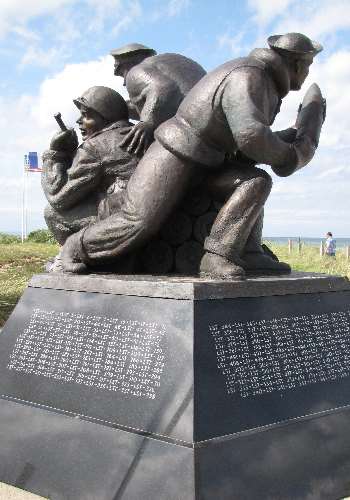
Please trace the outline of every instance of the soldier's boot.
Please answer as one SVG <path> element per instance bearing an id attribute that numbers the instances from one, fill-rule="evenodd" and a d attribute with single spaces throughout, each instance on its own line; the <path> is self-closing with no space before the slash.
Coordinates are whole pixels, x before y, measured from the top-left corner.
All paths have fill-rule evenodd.
<path id="1" fill-rule="evenodd" d="M 255 223 L 249 236 L 241 258 L 243 261 L 242 266 L 249 275 L 256 274 L 270 275 L 273 274 L 283 274 L 290 273 L 291 269 L 289 265 L 283 262 L 279 262 L 277 256 L 265 245 L 261 245 L 263 222 L 263 210 L 262 210 Z"/>
<path id="2" fill-rule="evenodd" d="M 243 262 L 243 267 L 248 274 L 270 275 L 277 274 L 287 274 L 291 272 L 291 267 L 286 263 L 276 260 L 265 253 L 255 252 L 247 252 L 242 257 Z"/>
<path id="3" fill-rule="evenodd" d="M 200 277 L 213 279 L 234 280 L 236 281 L 245 279 L 245 272 L 243 268 L 239 265 L 220 255 L 214 254 L 215 253 L 206 252 L 203 257 L 201 261 L 200 268 Z"/>
<path id="4" fill-rule="evenodd" d="M 200 268 L 201 276 L 207 276 L 220 279 L 244 279 L 245 275 L 244 267 L 247 263 L 242 260 L 248 239 L 252 232 L 259 233 L 263 217 L 263 207 L 271 188 L 272 182 L 270 176 L 262 170 L 255 167 L 250 167 L 248 172 L 242 172 L 242 176 L 238 176 L 238 171 L 232 170 L 237 177 L 238 187 L 233 188 L 233 192 L 219 212 L 211 229 L 209 236 L 205 239 L 204 246 L 206 253 L 203 258 Z M 259 238 L 255 238 L 259 243 L 250 241 L 250 251 L 259 252 L 264 255 Z M 256 231 L 252 230 L 256 227 Z"/>

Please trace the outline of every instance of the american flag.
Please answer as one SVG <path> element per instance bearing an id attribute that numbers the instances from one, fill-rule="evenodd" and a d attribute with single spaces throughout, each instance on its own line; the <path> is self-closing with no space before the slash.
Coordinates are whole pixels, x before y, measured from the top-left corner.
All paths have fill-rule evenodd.
<path id="1" fill-rule="evenodd" d="M 24 155 L 24 165 L 25 171 L 30 172 L 40 172 L 43 170 L 39 166 L 38 160 L 38 156 L 37 152 L 29 152 L 28 155 Z"/>

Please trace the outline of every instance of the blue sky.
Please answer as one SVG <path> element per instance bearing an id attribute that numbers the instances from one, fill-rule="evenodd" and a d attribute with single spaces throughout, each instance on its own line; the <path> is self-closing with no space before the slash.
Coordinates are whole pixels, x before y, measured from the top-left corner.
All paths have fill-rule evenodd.
<path id="1" fill-rule="evenodd" d="M 111 49 L 134 41 L 153 47 L 159 52 L 178 52 L 193 58 L 209 70 L 228 60 L 248 53 L 254 47 L 266 46 L 266 36 L 293 31 L 302 32 L 322 43 L 325 50 L 316 58 L 307 81 L 301 91 L 289 93 L 273 128 L 278 129 L 293 124 L 298 106 L 310 83 L 318 82 L 328 102 L 328 112 L 318 151 L 310 165 L 289 178 L 274 178 L 274 186 L 266 207 L 264 236 L 308 236 L 321 237 L 330 229 L 337 237 L 350 237 L 349 206 L 350 176 L 350 91 L 350 2 L 346 0 L 249 0 L 245 2 L 233 0 L 97 0 L 1 0 L 0 17 L 0 62 L 2 70 L 0 85 L 0 231 L 20 231 L 22 167 L 24 154 L 30 151 L 44 152 L 56 127 L 52 115 L 59 110 L 68 124 L 73 125 L 78 114 L 71 100 L 92 85 L 107 85 L 125 94 L 121 80 L 113 75 L 113 60 L 108 54 Z M 45 203 L 38 174 L 29 174 L 29 229 L 44 227 L 42 214 Z"/>

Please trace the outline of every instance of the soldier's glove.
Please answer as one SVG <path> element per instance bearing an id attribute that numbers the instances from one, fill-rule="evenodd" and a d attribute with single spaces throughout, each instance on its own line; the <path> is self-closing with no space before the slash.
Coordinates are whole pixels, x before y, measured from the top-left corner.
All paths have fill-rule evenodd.
<path id="1" fill-rule="evenodd" d="M 86 264 L 82 260 L 83 256 L 82 243 L 82 239 L 85 229 L 68 237 L 64 245 L 61 250 L 60 255 L 63 272 L 70 273 L 82 273 L 86 272 L 87 268 Z"/>
<path id="2" fill-rule="evenodd" d="M 67 130 L 57 132 L 52 139 L 50 145 L 51 150 L 63 152 L 71 154 L 77 149 L 78 145 L 78 138 L 75 130 L 71 128 Z"/>
<path id="3" fill-rule="evenodd" d="M 120 133 L 125 136 L 119 145 L 122 149 L 126 149 L 130 153 L 134 154 L 138 156 L 142 156 L 146 151 L 149 146 L 154 140 L 154 130 L 153 126 L 146 122 L 141 121 L 135 125 L 131 127 L 126 127 L 120 130 Z"/>

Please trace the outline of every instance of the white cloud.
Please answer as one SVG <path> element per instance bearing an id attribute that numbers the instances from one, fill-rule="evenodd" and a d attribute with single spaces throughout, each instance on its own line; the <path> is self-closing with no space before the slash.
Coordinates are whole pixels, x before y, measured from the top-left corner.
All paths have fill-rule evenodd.
<path id="1" fill-rule="evenodd" d="M 172 17 L 180 14 L 183 10 L 189 6 L 190 2 L 189 0 L 170 0 L 167 7 L 167 12 L 170 17 Z"/>
<path id="2" fill-rule="evenodd" d="M 160 0 L 157 6 L 152 13 L 150 11 L 150 17 L 151 21 L 155 22 L 165 17 L 173 17 L 177 16 L 183 12 L 184 10 L 188 8 L 190 4 L 190 0 L 169 0 L 168 2 L 164 2 Z"/>
<path id="3" fill-rule="evenodd" d="M 21 49 L 19 68 L 23 69 L 26 65 L 53 68 L 57 62 L 63 63 L 80 49 L 91 45 L 91 33 L 95 34 L 94 44 L 96 49 L 102 42 L 96 37 L 99 35 L 104 38 L 117 36 L 134 24 L 137 19 L 141 17 L 142 7 L 139 0 L 80 0 L 28 0 L 24 2 L 20 0 L 2 0 L 0 12 L 0 39 L 10 35 Z M 41 17 L 42 22 L 40 27 L 34 22 Z M 16 44 L 12 43 L 12 47 L 16 47 Z"/>
<path id="4" fill-rule="evenodd" d="M 142 9 L 140 3 L 137 1 L 131 1 L 123 16 L 121 16 L 116 25 L 112 30 L 112 35 L 116 36 L 122 31 L 126 30 L 130 26 L 131 26 L 136 19 L 140 17 L 142 13 Z"/>
<path id="5" fill-rule="evenodd" d="M 102 1 L 98 0 L 87 0 L 87 4 L 94 10 L 95 14 L 88 25 L 88 29 L 92 31 L 100 31 L 104 26 L 107 19 L 120 13 L 123 5 L 123 0 L 106 0 Z"/>
<path id="6" fill-rule="evenodd" d="M 36 42 L 40 41 L 40 36 L 32 31 L 23 26 L 18 26 L 18 25 L 11 28 L 12 33 L 13 33 L 19 36 L 24 39 L 32 42 Z"/>
<path id="7" fill-rule="evenodd" d="M 267 24 L 284 12 L 287 8 L 294 0 L 248 0 L 248 5 L 254 13 L 254 17 L 255 21 L 259 24 L 265 25 Z"/>
<path id="8" fill-rule="evenodd" d="M 345 177 L 343 176 L 347 176 L 350 170 L 350 160 L 348 165 L 341 165 L 335 166 L 328 168 L 325 169 L 317 175 L 317 179 L 321 179 L 330 180 L 335 179 L 333 178 L 339 179 L 340 176 Z"/>
<path id="9" fill-rule="evenodd" d="M 122 83 L 122 79 L 118 78 L 113 75 L 113 58 L 110 56 L 106 56 L 96 61 L 92 61 L 85 63 L 66 65 L 63 71 L 48 79 L 44 80 L 40 87 L 39 93 L 36 99 L 35 105 L 31 105 L 31 114 L 41 128 L 48 130 L 54 125 L 53 118 L 53 114 L 60 111 L 63 118 L 68 120 L 71 125 L 77 115 L 77 111 L 72 101 L 75 98 L 80 95 L 88 88 L 95 85 L 101 85 L 108 86 L 115 89 L 126 97 L 126 91 Z"/>
<path id="10" fill-rule="evenodd" d="M 350 4 L 348 0 L 309 0 L 305 2 L 305 0 L 249 0 L 248 5 L 252 13 L 252 17 L 249 21 L 253 21 L 258 28 L 258 39 L 260 43 L 267 35 L 274 34 L 292 32 L 299 32 L 304 33 L 310 37 L 323 40 L 330 40 L 336 36 L 338 30 L 345 29 L 350 27 Z"/>
<path id="11" fill-rule="evenodd" d="M 4 189 L 8 190 L 11 189 L 17 189 L 18 187 L 18 178 L 16 177 L 10 177 L 0 176 L 0 184 L 3 190 Z M 0 159 L 2 161 L 1 159 L 0 157 Z"/>
<path id="12" fill-rule="evenodd" d="M 332 35 L 338 30 L 350 27 L 350 4 L 348 0 L 320 0 L 316 5 L 313 1 L 309 4 L 303 0 L 294 1 L 291 8 L 283 14 L 276 28 L 281 33 L 293 31 L 304 33 L 311 37 L 323 37 L 326 35 Z"/>
<path id="13" fill-rule="evenodd" d="M 71 16 L 77 24 L 81 24 L 86 25 L 88 31 L 96 33 L 104 33 L 105 36 L 116 35 L 131 25 L 142 13 L 142 8 L 139 0 L 86 0 L 86 9 L 81 11 L 78 17 L 71 11 Z M 72 29 L 72 23 L 68 21 L 69 30 L 73 32 L 74 38 L 76 35 L 76 30 Z"/>
<path id="14" fill-rule="evenodd" d="M 249 49 L 245 43 L 244 39 L 247 34 L 246 30 L 242 29 L 241 31 L 232 35 L 228 32 L 224 33 L 218 37 L 219 47 L 228 47 L 233 57 L 238 57 L 248 53 Z"/>
<path id="15" fill-rule="evenodd" d="M 19 65 L 20 70 L 27 65 L 33 65 L 41 67 L 49 67 L 65 56 L 60 49 L 53 47 L 49 49 L 42 49 L 34 45 L 30 45 L 27 49 L 21 59 Z"/>
<path id="16" fill-rule="evenodd" d="M 74 8 L 67 6 L 62 11 L 60 10 L 58 14 L 50 17 L 47 29 L 53 36 L 54 42 L 63 45 L 67 50 L 68 46 L 71 50 L 74 46 L 76 50 L 76 45 L 79 41 L 84 39 L 82 31 L 85 26 L 85 22 L 78 22 L 74 14 Z"/>
<path id="17" fill-rule="evenodd" d="M 25 0 L 27 1 L 19 0 L 1 0 L 0 19 L 0 37 L 5 36 L 10 31 L 14 31 L 21 35 L 27 36 L 28 32 L 23 27 L 27 21 L 38 16 L 49 14 L 61 7 L 68 4 L 72 4 L 76 2 L 76 0 Z"/>

